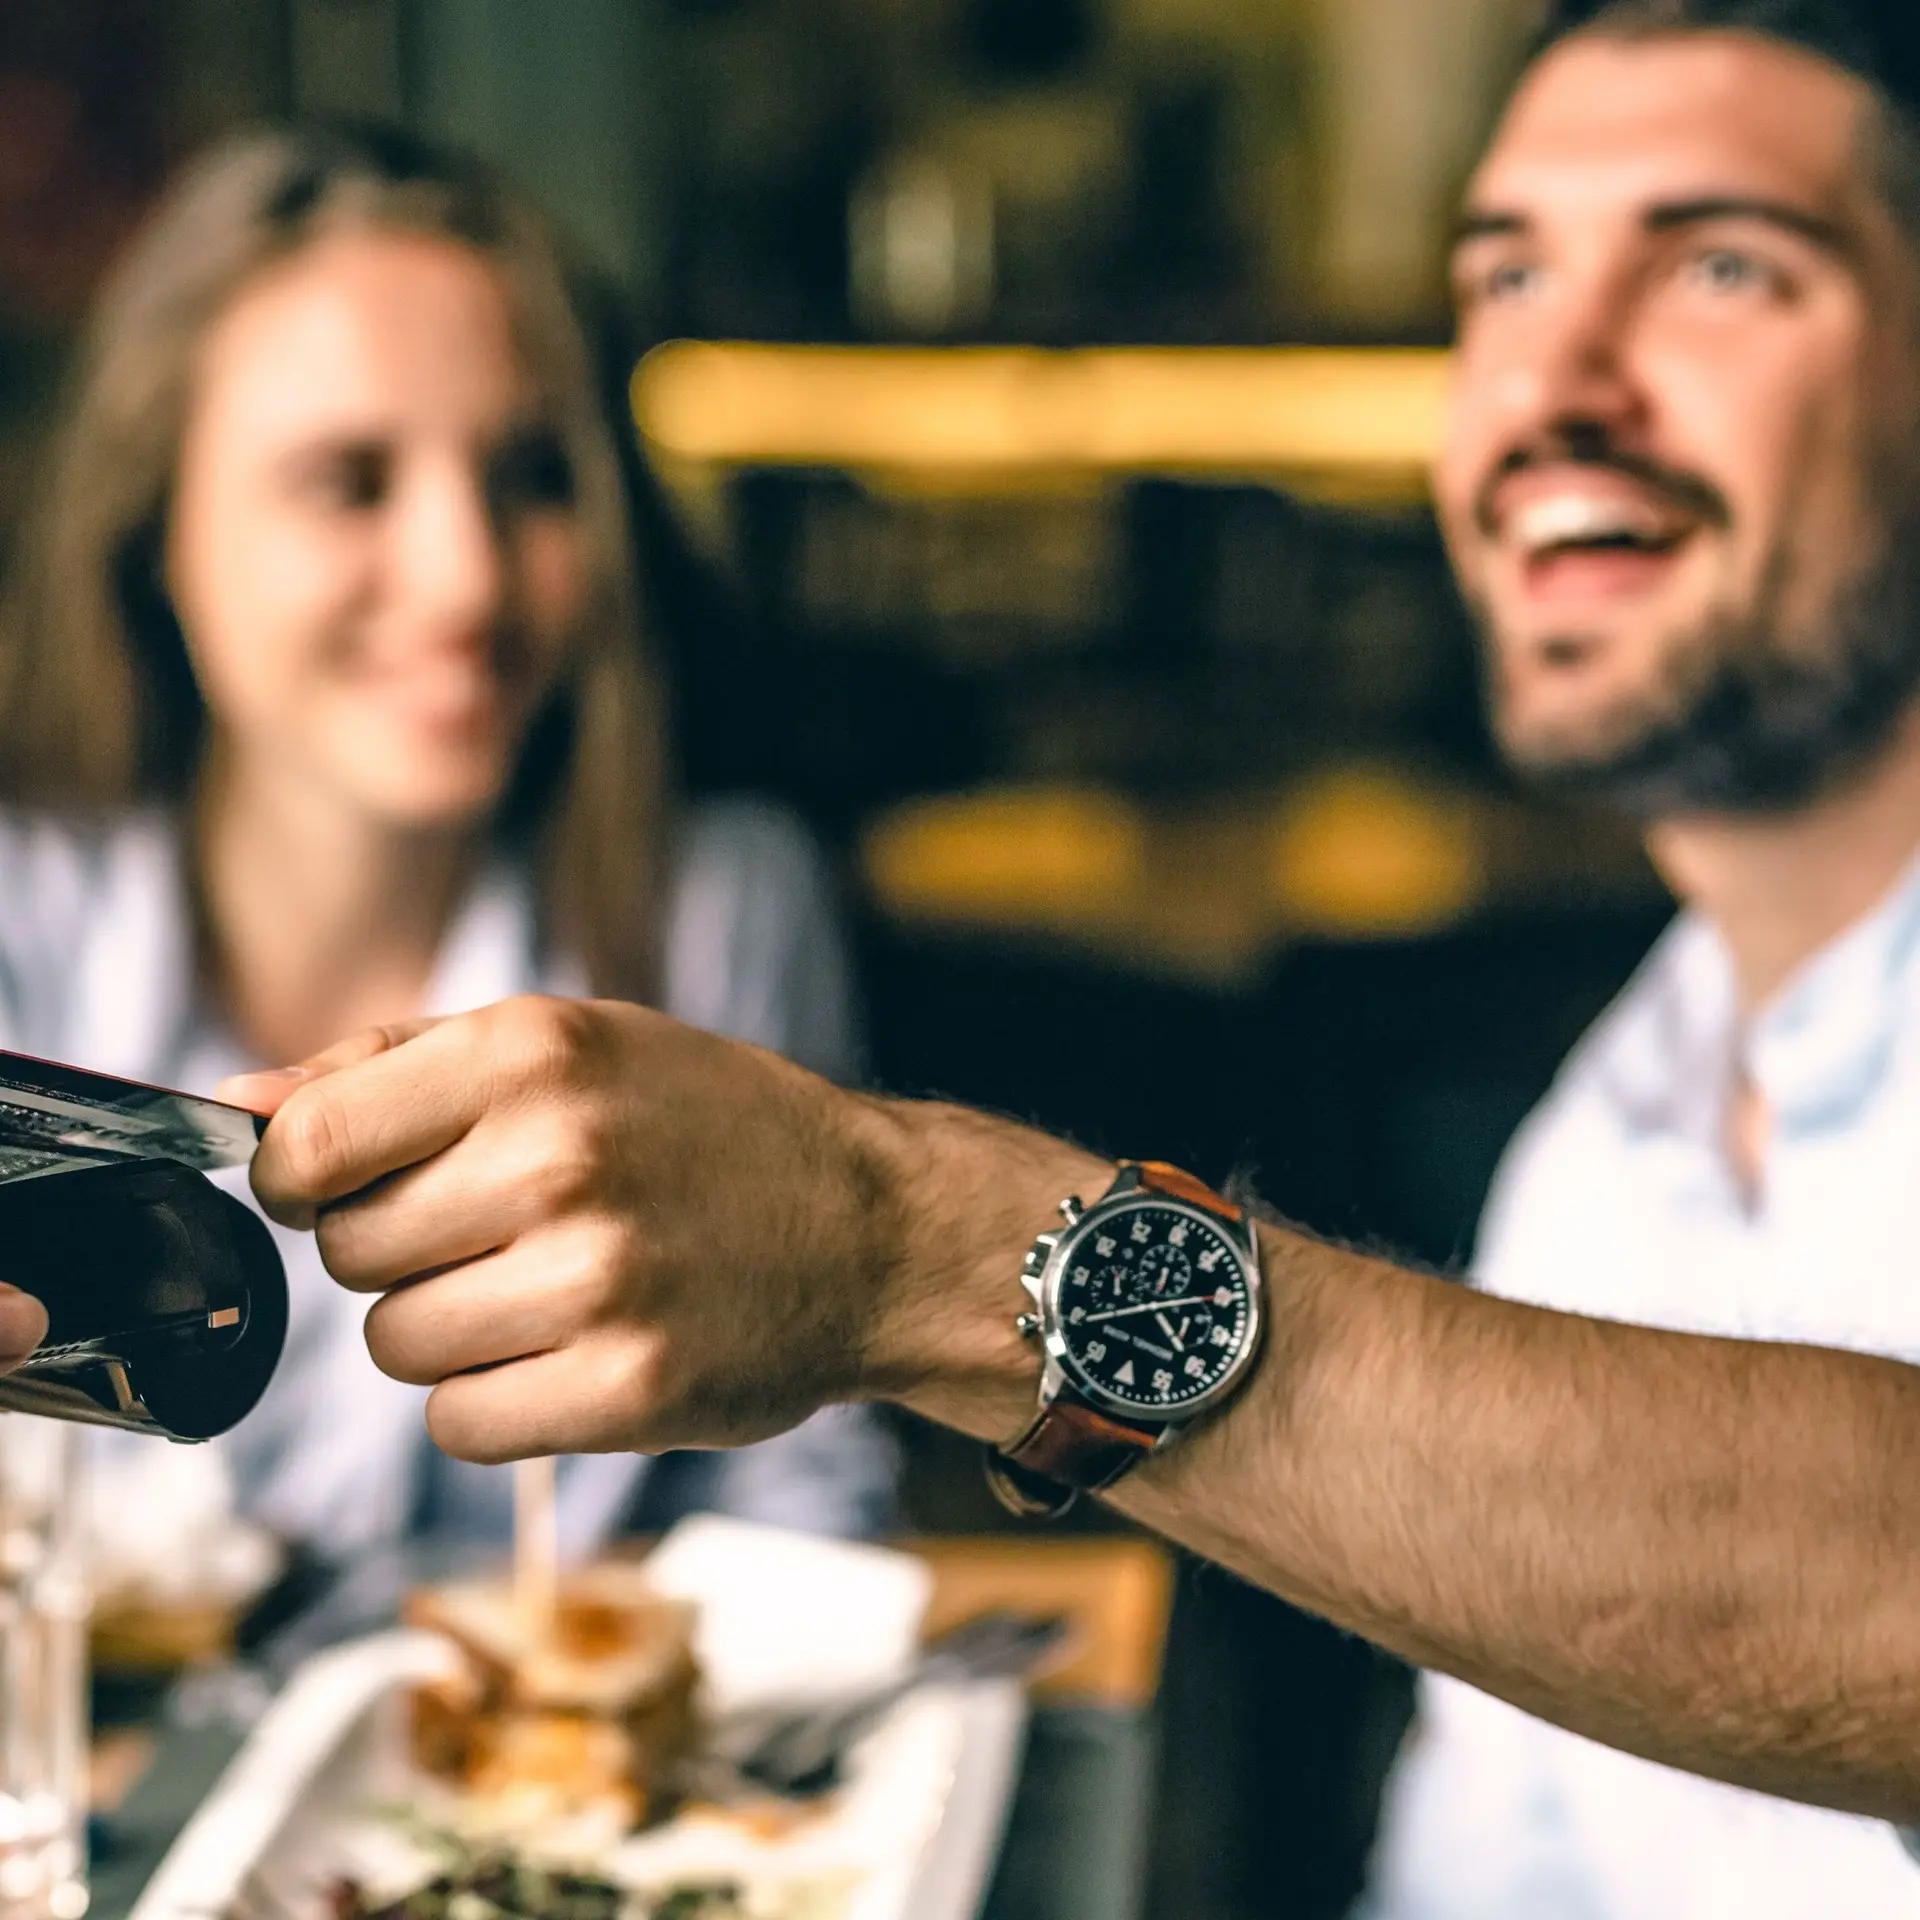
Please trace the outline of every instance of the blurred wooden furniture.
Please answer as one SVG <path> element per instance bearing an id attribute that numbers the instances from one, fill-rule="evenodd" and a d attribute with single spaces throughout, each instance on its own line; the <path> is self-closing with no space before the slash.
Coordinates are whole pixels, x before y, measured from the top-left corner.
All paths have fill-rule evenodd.
<path id="1" fill-rule="evenodd" d="M 928 1563 L 935 1577 L 925 1630 L 931 1638 L 966 1619 L 995 1608 L 1069 1615 L 1076 1633 L 1069 1655 L 1035 1684 L 1035 1697 L 1052 1705 L 1073 1702 L 1120 1708 L 1146 1707 L 1159 1685 L 1172 1598 L 1172 1563 L 1166 1551 L 1149 1541 L 1123 1538 L 1067 1538 L 988 1536 L 926 1538 L 899 1543 Z"/>
<path id="2" fill-rule="evenodd" d="M 233 1656 L 236 1610 L 232 1604 L 217 1602 L 190 1606 L 118 1606 L 96 1609 L 90 1624 L 90 1660 L 95 1671 L 124 1676 L 168 1674 L 191 1666 L 215 1664 Z"/>

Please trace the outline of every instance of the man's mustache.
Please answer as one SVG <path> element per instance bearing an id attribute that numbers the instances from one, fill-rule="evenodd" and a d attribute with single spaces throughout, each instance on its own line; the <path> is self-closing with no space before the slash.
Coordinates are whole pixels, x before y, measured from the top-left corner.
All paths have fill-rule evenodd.
<path id="1" fill-rule="evenodd" d="M 1705 477 L 1666 465 L 1647 456 L 1601 443 L 1589 445 L 1571 440 L 1556 443 L 1546 442 L 1511 450 L 1486 479 L 1475 498 L 1474 517 L 1479 531 L 1490 540 L 1498 535 L 1497 494 L 1503 483 L 1519 473 L 1547 466 L 1577 466 L 1616 473 L 1657 494 L 1691 518 L 1722 529 L 1731 523 L 1731 508 L 1726 496 Z"/>

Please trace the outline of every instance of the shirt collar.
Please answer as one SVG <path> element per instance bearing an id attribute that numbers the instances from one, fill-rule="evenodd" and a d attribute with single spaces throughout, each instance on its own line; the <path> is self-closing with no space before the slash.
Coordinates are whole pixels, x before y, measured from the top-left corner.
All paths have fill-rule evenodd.
<path id="1" fill-rule="evenodd" d="M 1809 959 L 1742 1030 L 1732 957 L 1717 929 L 1698 913 L 1683 913 L 1648 962 L 1599 1063 L 1602 1081 L 1635 1130 L 1717 1140 L 1735 1062 L 1743 1058 L 1782 1132 L 1812 1132 L 1850 1120 L 1879 1086 L 1891 1061 L 1920 944 L 1920 855 L 1916 855 L 1878 905 Z"/>
<path id="2" fill-rule="evenodd" d="M 1778 992 L 1755 1019 L 1748 1043 L 1748 1065 L 1780 1126 L 1812 1132 L 1847 1119 L 1878 1087 L 1892 1058 L 1920 942 L 1920 857 L 1914 858 L 1877 907 L 1814 956 Z"/>

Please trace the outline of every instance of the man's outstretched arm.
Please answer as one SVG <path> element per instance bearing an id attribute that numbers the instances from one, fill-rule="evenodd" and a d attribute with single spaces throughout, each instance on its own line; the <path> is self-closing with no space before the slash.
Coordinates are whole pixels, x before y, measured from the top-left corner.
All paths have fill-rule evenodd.
<path id="1" fill-rule="evenodd" d="M 1522 1307 L 1263 1226 L 1272 1325 L 1262 1365 L 1228 1409 L 1119 1485 L 1113 1503 L 1155 1529 L 1414 1661 L 1456 1674 L 1561 1724 L 1649 1757 L 1794 1797 L 1910 1821 L 1920 1819 L 1920 1371 L 1863 1356 L 1672 1335 Z M 374 1357 L 398 1378 L 436 1384 L 428 1415 L 441 1445 L 471 1459 L 559 1450 L 740 1443 L 793 1423 L 827 1399 L 888 1398 L 987 1440 L 1007 1439 L 1032 1417 L 1039 1361 L 1014 1330 L 1020 1256 L 1066 1193 L 1099 1194 L 1109 1165 L 1033 1131 L 955 1108 L 851 1096 L 770 1057 L 623 1007 L 523 1001 L 428 1028 L 373 1036 L 323 1058 L 288 1098 L 255 1163 L 256 1188 L 282 1219 L 315 1219 L 326 1262 L 347 1285 L 388 1292 L 368 1319 Z"/>

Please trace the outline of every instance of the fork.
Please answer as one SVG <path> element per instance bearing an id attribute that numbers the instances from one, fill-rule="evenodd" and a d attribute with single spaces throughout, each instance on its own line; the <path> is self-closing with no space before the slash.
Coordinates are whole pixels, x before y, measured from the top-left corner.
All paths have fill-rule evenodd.
<path id="1" fill-rule="evenodd" d="M 788 1797 L 816 1796 L 836 1783 L 842 1761 L 851 1747 L 887 1710 L 916 1689 L 940 1683 L 1028 1675 L 1058 1653 L 1070 1635 L 1070 1621 L 1063 1615 L 1034 1616 L 995 1610 L 961 1624 L 927 1647 L 903 1676 L 865 1693 L 780 1717 L 762 1730 L 747 1752 L 732 1762 L 734 1772 L 756 1785 Z"/>

